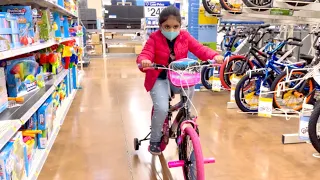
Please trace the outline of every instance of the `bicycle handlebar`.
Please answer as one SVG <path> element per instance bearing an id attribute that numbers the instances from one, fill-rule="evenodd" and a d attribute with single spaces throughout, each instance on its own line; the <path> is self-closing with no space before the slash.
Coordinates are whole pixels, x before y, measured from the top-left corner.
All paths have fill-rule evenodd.
<path id="1" fill-rule="evenodd" d="M 270 24 L 262 24 L 264 25 L 260 25 L 258 29 L 264 29 L 270 27 Z"/>
<path id="2" fill-rule="evenodd" d="M 302 40 L 298 38 L 294 37 L 289 37 L 291 38 L 287 38 L 287 41 L 291 40 L 301 42 Z"/>
<path id="3" fill-rule="evenodd" d="M 153 63 L 152 63 L 151 67 L 147 67 L 143 68 L 141 64 L 138 64 L 138 68 L 142 68 L 147 70 L 152 69 L 157 70 L 163 68 L 168 68 L 164 65 Z M 215 66 L 217 65 L 215 60 L 208 60 L 206 61 L 201 61 L 200 65 L 210 65 Z"/>
<path id="4" fill-rule="evenodd" d="M 302 47 L 304 45 L 300 42 L 292 41 L 287 43 L 289 44 L 287 45 L 290 45 Z"/>

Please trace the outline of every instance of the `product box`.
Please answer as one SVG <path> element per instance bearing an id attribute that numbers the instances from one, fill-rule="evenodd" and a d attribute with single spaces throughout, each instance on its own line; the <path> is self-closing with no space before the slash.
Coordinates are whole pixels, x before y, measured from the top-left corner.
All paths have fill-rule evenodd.
<path id="1" fill-rule="evenodd" d="M 135 54 L 138 54 L 136 55 L 140 54 L 143 48 L 141 45 L 136 45 L 135 48 Z"/>
<path id="2" fill-rule="evenodd" d="M 4 68 L 0 67 L 0 113 L 4 111 L 8 106 L 8 98 L 6 84 L 6 79 L 5 75 Z"/>
<path id="3" fill-rule="evenodd" d="M 38 130 L 42 130 L 42 134 L 38 134 L 38 147 L 39 149 L 43 149 L 47 147 L 48 140 L 51 135 L 53 128 L 53 103 L 51 95 L 45 102 L 38 110 L 37 112 L 38 118 Z"/>
<path id="4" fill-rule="evenodd" d="M 17 17 L 18 21 L 18 24 L 20 41 L 21 43 L 23 39 L 30 38 L 34 38 L 35 33 L 34 30 L 33 14 L 32 11 L 31 6 L 1 6 L 0 9 L 2 12 L 6 12 L 11 14 L 11 16 L 16 17 Z M 28 45 L 28 41 L 27 39 L 27 43 Z M 31 43 L 33 42 L 29 42 L 29 44 Z"/>
<path id="5" fill-rule="evenodd" d="M 73 75 L 72 71 L 73 70 L 69 69 L 69 92 L 70 90 L 69 94 L 71 94 L 73 90 L 73 77 L 72 79 Z"/>
<path id="6" fill-rule="evenodd" d="M 113 47 L 109 47 L 108 50 L 109 53 L 134 53 L 135 51 L 134 47 L 124 46 L 115 47 L 117 46 Z"/>
<path id="7" fill-rule="evenodd" d="M 66 97 L 68 97 L 70 93 L 69 84 L 68 86 L 69 82 L 69 72 L 65 78 L 64 77 L 64 81 L 65 87 Z"/>
<path id="8" fill-rule="evenodd" d="M 9 97 L 13 97 L 22 96 L 38 87 L 37 84 L 36 77 L 38 73 L 38 69 L 39 65 L 36 61 L 34 56 L 28 56 L 30 57 L 25 57 L 18 59 L 13 60 L 9 60 L 5 62 L 5 72 L 7 79 L 7 83 L 8 93 Z"/>
<path id="9" fill-rule="evenodd" d="M 73 89 L 77 89 L 77 69 L 74 65 L 71 70 L 72 74 L 72 76 L 71 76 L 73 84 L 72 85 Z"/>
<path id="10" fill-rule="evenodd" d="M 0 156 L 0 179 L 3 180 L 11 180 L 11 177 L 14 165 L 13 162 L 14 162 L 13 151 L 13 142 L 8 142 L 2 150 L 1 149 Z"/>
<path id="11" fill-rule="evenodd" d="M 9 48 L 14 48 L 19 47 L 21 46 L 19 37 L 19 33 L 18 22 L 16 17 L 10 15 L 10 13 L 4 12 L 0 12 L 0 52 L 3 51 L 11 49 Z"/>
<path id="12" fill-rule="evenodd" d="M 95 44 L 99 44 L 100 42 L 100 35 L 98 34 L 93 34 L 91 35 L 92 43 Z"/>
<path id="13" fill-rule="evenodd" d="M 103 51 L 102 50 L 102 45 L 96 45 L 94 46 L 95 54 L 96 55 L 102 55 Z"/>
<path id="14" fill-rule="evenodd" d="M 22 133 L 21 132 L 17 132 L 14 136 L 5 146 L 1 151 L 0 154 L 0 179 L 3 180 L 22 180 L 26 173 L 25 168 L 25 160 L 24 156 L 25 148 L 23 141 Z"/>

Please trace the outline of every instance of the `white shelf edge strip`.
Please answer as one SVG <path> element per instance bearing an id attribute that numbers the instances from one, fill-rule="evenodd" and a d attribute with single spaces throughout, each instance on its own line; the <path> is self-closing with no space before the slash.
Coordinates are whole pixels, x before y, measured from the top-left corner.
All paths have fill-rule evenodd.
<path id="1" fill-rule="evenodd" d="M 56 125 L 54 129 L 54 131 L 49 140 L 49 141 L 48 145 L 46 149 L 37 149 L 35 154 L 33 155 L 36 157 L 32 163 L 33 163 L 31 167 L 30 175 L 28 178 L 24 178 L 24 180 L 35 180 L 37 179 L 48 156 L 51 149 L 60 130 L 60 125 Z M 56 122 L 64 122 L 64 120 L 68 112 L 74 98 L 77 91 L 75 90 L 73 90 L 73 91 L 67 99 L 63 102 L 62 106 L 60 106 L 61 110 L 59 114 L 57 114 L 55 121 Z"/>
<path id="2" fill-rule="evenodd" d="M 20 121 L 18 120 L 10 120 L 6 121 L 0 121 L 0 149 L 2 149 L 13 136 L 19 129 L 21 126 L 22 125 Z"/>
<path id="3" fill-rule="evenodd" d="M 48 41 L 44 43 L 39 43 L 29 46 L 22 47 L 14 49 L 11 49 L 6 51 L 0 52 L 0 60 L 2 60 L 17 56 L 32 52 L 47 48 L 53 46 L 53 45 L 68 41 L 74 39 L 78 37 L 69 37 L 71 38 L 62 39 L 61 41 L 57 42 L 53 40 Z"/>

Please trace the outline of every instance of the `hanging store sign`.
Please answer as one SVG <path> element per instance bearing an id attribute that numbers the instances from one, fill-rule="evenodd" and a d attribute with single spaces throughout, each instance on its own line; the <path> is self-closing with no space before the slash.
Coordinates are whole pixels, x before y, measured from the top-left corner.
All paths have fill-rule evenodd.
<path id="1" fill-rule="evenodd" d="M 146 18 L 149 17 L 158 18 L 160 14 L 163 9 L 171 5 L 170 1 L 145 1 L 144 6 L 144 13 Z M 180 3 L 176 3 L 174 4 L 179 10 L 180 8 Z"/>

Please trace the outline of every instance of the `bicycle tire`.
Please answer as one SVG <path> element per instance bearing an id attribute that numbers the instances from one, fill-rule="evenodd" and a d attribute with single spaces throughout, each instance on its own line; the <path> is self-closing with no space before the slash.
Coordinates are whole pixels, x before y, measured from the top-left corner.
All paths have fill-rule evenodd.
<path id="1" fill-rule="evenodd" d="M 316 151 L 320 153 L 320 139 L 318 138 L 317 131 L 317 127 L 318 121 L 320 114 L 320 102 L 316 103 L 315 107 L 311 115 L 309 120 L 308 127 L 309 138 L 313 147 L 314 147 Z"/>
<path id="2" fill-rule="evenodd" d="M 296 6 L 300 7 L 305 6 L 310 4 L 308 3 L 299 3 L 289 2 L 285 2 L 288 4 L 292 6 Z M 305 2 L 314 2 L 317 0 L 302 0 Z M 297 1 L 301 1 L 299 0 L 297 0 Z M 292 0 L 294 1 L 296 1 L 294 0 Z"/>
<path id="3" fill-rule="evenodd" d="M 212 85 L 209 80 L 210 76 L 209 77 L 210 69 L 213 69 L 209 67 L 204 67 L 203 69 L 202 67 L 201 74 L 201 82 L 204 87 L 209 90 L 213 89 L 212 88 Z"/>
<path id="4" fill-rule="evenodd" d="M 213 12 L 209 6 L 209 4 L 207 4 L 211 1 L 203 0 L 202 1 L 202 3 L 204 8 L 206 12 L 210 14 L 214 14 L 219 15 L 218 13 Z"/>
<path id="5" fill-rule="evenodd" d="M 276 77 L 271 86 L 270 91 L 276 91 L 278 83 L 282 81 L 286 77 L 287 73 L 286 71 L 285 71 L 281 73 L 281 74 Z M 273 98 L 273 107 L 281 109 L 282 108 L 280 104 L 277 101 L 276 93 L 274 93 Z M 311 83 L 312 87 L 310 88 L 309 93 L 312 92 L 315 87 L 315 83 L 312 79 L 308 79 L 309 83 Z M 310 103 L 313 99 L 315 92 L 314 92 L 307 98 L 306 103 Z M 293 71 L 292 74 L 294 75 L 296 73 L 302 73 L 306 74 L 308 72 L 306 71 Z M 302 109 L 302 103 L 301 106 L 297 107 L 292 110 L 299 111 Z"/>
<path id="6" fill-rule="evenodd" d="M 204 163 L 203 157 L 202 150 L 199 137 L 198 134 L 193 127 L 188 127 L 183 131 L 185 131 L 185 135 L 183 140 L 179 147 L 179 159 L 181 160 L 188 161 L 188 163 L 185 163 L 184 167 L 183 168 L 183 172 L 185 180 L 205 180 Z M 196 161 L 193 161 L 187 160 L 186 154 L 188 146 L 188 145 L 186 142 L 188 139 L 189 136 L 192 143 L 194 156 L 195 160 Z M 191 162 L 195 162 L 196 164 L 196 170 L 197 174 L 195 179 L 190 179 L 188 171 L 188 164 Z"/>
<path id="7" fill-rule="evenodd" d="M 243 76 L 239 82 L 238 83 L 235 89 L 235 100 L 237 105 L 242 112 L 258 112 L 258 108 L 256 109 L 250 109 L 245 107 L 241 102 L 240 91 L 241 93 L 241 85 L 248 79 L 250 79 L 250 74 Z M 264 79 L 265 73 L 262 71 L 258 72 L 252 72 L 251 74 L 251 78 L 254 77 L 258 76 L 259 77 L 263 77 Z M 267 82 L 269 86 L 270 87 L 272 83 L 271 77 L 268 77 L 267 80 Z"/>
<path id="8" fill-rule="evenodd" d="M 234 55 L 229 58 L 229 60 L 226 60 L 221 64 L 219 73 L 220 79 L 222 85 L 225 89 L 229 90 L 231 89 L 231 85 L 230 78 L 231 75 L 225 74 L 225 70 L 226 71 L 229 69 L 226 67 L 232 63 L 232 61 L 246 61 L 245 58 L 245 56 L 238 55 Z M 254 66 L 252 62 L 250 60 L 249 63 L 250 69 L 253 69 Z"/>
<path id="9" fill-rule="evenodd" d="M 257 11 L 266 11 L 270 9 L 258 9 L 261 8 L 271 8 L 272 6 L 272 1 L 269 1 L 271 2 L 267 4 L 262 6 L 259 6 L 253 3 L 249 0 L 242 0 L 243 2 L 246 6 L 251 8 L 252 10 Z"/>
<path id="10" fill-rule="evenodd" d="M 228 0 L 219 0 L 221 7 L 229 12 L 229 13 L 234 14 L 240 14 L 242 13 L 241 10 L 230 7 L 231 6 L 233 5 L 228 5 Z"/>

